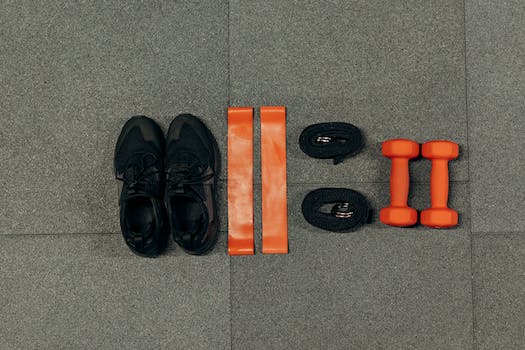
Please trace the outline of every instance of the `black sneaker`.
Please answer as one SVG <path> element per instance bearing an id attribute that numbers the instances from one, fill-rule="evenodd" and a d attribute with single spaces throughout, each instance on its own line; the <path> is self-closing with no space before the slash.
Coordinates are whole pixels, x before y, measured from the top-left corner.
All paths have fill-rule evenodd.
<path id="1" fill-rule="evenodd" d="M 120 225 L 126 243 L 132 251 L 140 255 L 151 257 L 156 256 L 164 250 L 169 236 L 165 223 L 165 213 L 162 200 L 164 189 L 164 152 L 165 140 L 161 128 L 151 119 L 141 116 L 131 118 L 124 126 L 116 145 L 114 162 L 116 179 L 123 181 L 119 202 L 120 210 Z"/>
<path id="2" fill-rule="evenodd" d="M 166 168 L 166 187 L 165 204 L 167 209 L 171 232 L 176 243 L 188 253 L 198 255 L 206 253 L 214 246 L 217 240 L 219 223 L 216 194 L 216 187 L 220 164 L 220 156 L 216 141 L 206 126 L 195 116 L 188 114 L 176 116 L 171 125 L 168 132 L 165 164 Z"/>

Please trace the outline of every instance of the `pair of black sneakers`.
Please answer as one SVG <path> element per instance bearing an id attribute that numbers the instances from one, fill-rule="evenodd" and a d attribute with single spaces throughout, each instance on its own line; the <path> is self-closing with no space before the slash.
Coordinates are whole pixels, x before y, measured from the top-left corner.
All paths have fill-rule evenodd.
<path id="1" fill-rule="evenodd" d="M 140 255 L 151 257 L 158 255 L 166 248 L 170 232 L 175 242 L 185 251 L 191 254 L 200 255 L 210 251 L 217 241 L 219 224 L 216 191 L 217 179 L 219 175 L 220 157 L 216 141 L 207 127 L 196 116 L 184 114 L 176 117 L 171 124 L 166 137 L 157 123 L 148 117 L 140 116 L 133 117 L 124 125 L 116 145 L 114 163 L 116 178 L 123 183 L 119 201 L 121 229 L 126 243 L 132 251 Z"/>

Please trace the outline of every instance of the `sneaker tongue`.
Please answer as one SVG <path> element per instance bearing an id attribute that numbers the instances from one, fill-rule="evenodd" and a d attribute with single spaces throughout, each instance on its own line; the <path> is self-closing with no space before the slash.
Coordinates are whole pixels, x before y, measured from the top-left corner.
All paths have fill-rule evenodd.
<path id="1" fill-rule="evenodd" d="M 174 163 L 175 163 L 175 167 L 188 168 L 195 168 L 200 166 L 200 162 L 198 157 L 194 154 L 190 152 L 186 151 L 181 151 L 177 156 L 177 157 Z"/>
<path id="2" fill-rule="evenodd" d="M 173 169 L 176 178 L 178 178 L 181 183 L 190 183 L 200 176 L 203 170 L 201 165 L 198 159 L 194 157 L 190 158 L 191 157 L 182 157 L 178 159 L 174 162 Z"/>
<path id="3" fill-rule="evenodd" d="M 132 156 L 129 160 L 129 164 L 127 168 L 124 173 L 128 179 L 132 179 L 137 176 L 139 176 L 149 168 L 154 167 L 156 162 L 157 158 L 154 154 L 150 153 L 137 153 Z"/>

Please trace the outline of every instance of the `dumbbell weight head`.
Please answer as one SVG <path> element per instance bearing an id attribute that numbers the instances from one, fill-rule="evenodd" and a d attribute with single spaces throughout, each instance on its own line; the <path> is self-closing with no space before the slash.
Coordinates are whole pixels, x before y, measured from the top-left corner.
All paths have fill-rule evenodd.
<path id="1" fill-rule="evenodd" d="M 456 143 L 444 140 L 440 140 L 436 141 L 431 141 L 427 142 L 422 145 L 422 153 L 423 157 L 430 159 L 440 159 L 449 160 L 456 159 L 459 154 L 459 147 Z"/>
<path id="2" fill-rule="evenodd" d="M 414 225 L 417 223 L 418 215 L 417 211 L 410 207 L 395 207 L 391 206 L 380 209 L 380 221 L 385 224 L 392 226 L 401 227 L 409 227 Z"/>
<path id="3" fill-rule="evenodd" d="M 431 208 L 422 210 L 420 220 L 421 224 L 428 227 L 439 228 L 447 228 L 452 227 L 457 225 L 458 221 L 458 214 L 455 210 L 448 208 Z"/>
<path id="4" fill-rule="evenodd" d="M 394 139 L 383 142 L 382 147 L 382 153 L 384 157 L 391 158 L 406 158 L 410 159 L 415 158 L 419 155 L 419 144 L 411 140 L 405 139 Z"/>

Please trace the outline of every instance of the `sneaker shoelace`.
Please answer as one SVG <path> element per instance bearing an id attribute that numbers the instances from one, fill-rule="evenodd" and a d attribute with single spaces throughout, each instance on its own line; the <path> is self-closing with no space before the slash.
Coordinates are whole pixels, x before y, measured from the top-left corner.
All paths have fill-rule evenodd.
<path id="1" fill-rule="evenodd" d="M 151 153 L 137 153 L 129 159 L 123 175 L 123 179 L 124 185 L 128 193 L 141 193 L 154 192 L 156 188 L 156 182 L 155 176 L 160 172 L 154 166 L 157 159 L 155 155 Z"/>
<path id="2" fill-rule="evenodd" d="M 214 177 L 214 171 L 209 167 L 203 166 L 198 157 L 194 154 L 190 152 L 179 152 L 173 166 L 166 170 L 167 174 L 167 185 L 168 193 L 173 193 L 184 192 L 184 186 L 198 185 L 202 185 Z M 174 237 L 176 241 L 190 244 L 197 239 L 202 238 L 198 232 L 178 232 Z M 201 198 L 204 199 L 204 195 L 200 188 L 192 188 L 192 191 Z"/>
<path id="3" fill-rule="evenodd" d="M 195 185 L 202 184 L 214 177 L 213 171 L 210 171 L 202 165 L 197 156 L 189 152 L 181 152 L 178 156 L 173 165 L 170 169 L 167 169 L 168 191 L 175 191 L 186 185 Z"/>

